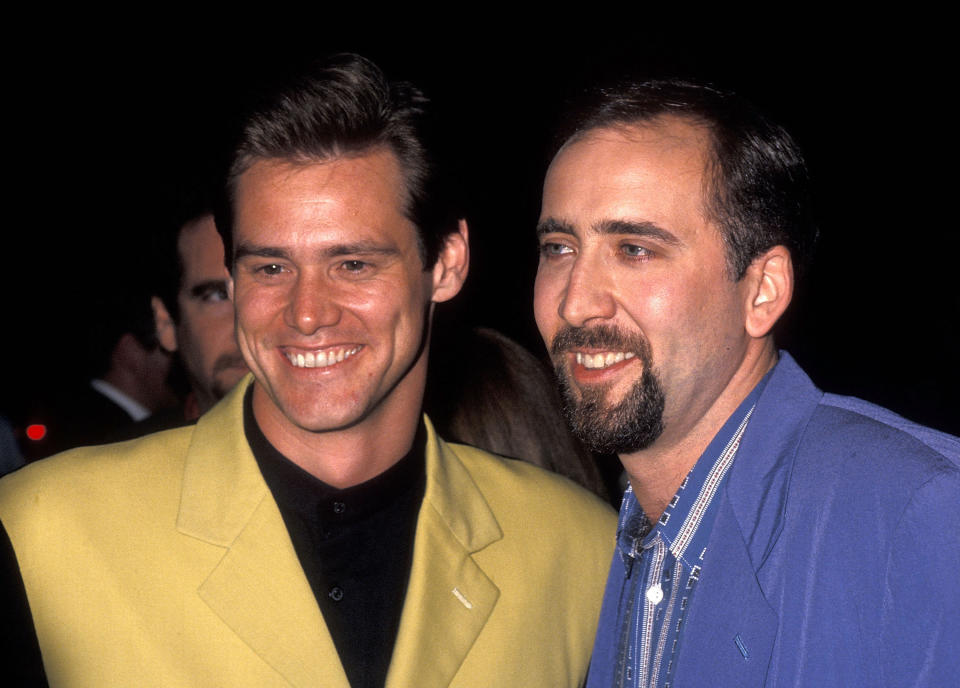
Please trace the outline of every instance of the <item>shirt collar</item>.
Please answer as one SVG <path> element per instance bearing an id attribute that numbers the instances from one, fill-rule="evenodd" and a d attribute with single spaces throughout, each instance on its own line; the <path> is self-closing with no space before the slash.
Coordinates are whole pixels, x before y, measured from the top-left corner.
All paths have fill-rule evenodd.
<path id="1" fill-rule="evenodd" d="M 264 478 L 276 501 L 311 519 L 317 514 L 335 513 L 340 524 L 359 521 L 375 512 L 382 510 L 425 479 L 425 458 L 426 430 L 421 420 L 411 450 L 395 464 L 379 475 L 358 485 L 340 489 L 323 482 L 282 455 L 265 437 L 255 420 L 252 407 L 252 384 L 247 391 L 244 401 L 244 431 L 249 445 Z"/>
<path id="2" fill-rule="evenodd" d="M 659 537 L 665 542 L 674 556 L 682 559 L 689 552 L 698 558 L 705 543 L 707 533 L 697 537 L 700 525 L 732 462 L 753 409 L 769 377 L 769 371 L 728 419 L 699 458 L 680 486 L 656 524 L 651 524 L 636 499 L 631 486 L 625 491 L 620 510 L 617 537 L 617 545 L 624 563 L 628 564 Z"/>
<path id="3" fill-rule="evenodd" d="M 151 415 L 151 411 L 146 407 L 113 385 L 101 379 L 92 379 L 90 382 L 91 387 L 105 396 L 119 406 L 136 422 L 142 421 Z"/>

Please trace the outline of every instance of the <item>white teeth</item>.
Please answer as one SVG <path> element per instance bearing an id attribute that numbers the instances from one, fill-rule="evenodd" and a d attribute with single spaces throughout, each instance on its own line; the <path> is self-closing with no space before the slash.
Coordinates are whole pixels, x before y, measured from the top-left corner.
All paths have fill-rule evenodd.
<path id="1" fill-rule="evenodd" d="M 594 355 L 577 352 L 575 356 L 577 364 L 583 365 L 586 369 L 599 369 L 604 368 L 634 357 L 636 355 L 631 352 L 609 352 L 605 354 L 599 353 Z"/>
<path id="2" fill-rule="evenodd" d="M 362 348 L 358 346 L 350 349 L 342 349 L 326 351 L 301 353 L 287 353 L 286 355 L 291 364 L 295 367 L 302 368 L 321 368 L 338 363 L 355 354 Z"/>

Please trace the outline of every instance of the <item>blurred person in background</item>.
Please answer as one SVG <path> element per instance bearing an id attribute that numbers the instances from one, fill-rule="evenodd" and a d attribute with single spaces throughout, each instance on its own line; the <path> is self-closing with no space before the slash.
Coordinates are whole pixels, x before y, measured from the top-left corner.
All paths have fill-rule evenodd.
<path id="1" fill-rule="evenodd" d="M 440 434 L 449 440 L 469 444 L 503 456 L 524 460 L 565 476 L 605 499 L 609 499 L 609 491 L 593 457 L 571 433 L 562 416 L 559 398 L 551 371 L 521 345 L 493 329 L 448 330 L 439 326 L 434 333 L 435 346 L 431 347 L 430 370 L 425 400 L 425 411 L 433 421 Z"/>

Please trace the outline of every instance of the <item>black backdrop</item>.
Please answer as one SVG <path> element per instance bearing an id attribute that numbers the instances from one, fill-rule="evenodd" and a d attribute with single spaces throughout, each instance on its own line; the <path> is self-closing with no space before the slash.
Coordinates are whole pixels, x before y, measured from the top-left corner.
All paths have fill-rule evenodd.
<path id="1" fill-rule="evenodd" d="M 960 433 L 957 387 L 960 358 L 953 334 L 960 304 L 954 277 L 958 249 L 954 216 L 953 87 L 949 50 L 932 31 L 917 32 L 892 20 L 882 31 L 861 26 L 787 36 L 653 30 L 551 32 L 539 26 L 505 32 L 497 21 L 487 27 L 461 19 L 455 31 L 340 31 L 336 25 L 300 26 L 296 34 L 253 31 L 150 29 L 148 21 L 127 32 L 60 29 L 55 36 L 41 31 L 31 51 L 8 59 L 6 241 L 10 266 L 4 277 L 4 310 L 10 322 L 2 341 L 8 368 L 0 410 L 20 421 L 33 400 L 83 374 L 77 353 L 83 325 L 98 315 L 84 309 L 90 294 L 105 289 L 124 290 L 128 277 L 149 267 L 150 255 L 140 244 L 175 180 L 205 167 L 254 82 L 330 51 L 351 50 L 371 56 L 393 77 L 412 79 L 434 98 L 460 148 L 458 156 L 469 194 L 474 259 L 467 291 L 441 315 L 449 319 L 496 327 L 541 354 L 530 307 L 536 258 L 533 236 L 550 126 L 562 102 L 579 84 L 624 67 L 640 74 L 694 76 L 743 92 L 787 126 L 806 150 L 815 181 L 822 233 L 816 264 L 784 327 L 781 339 L 822 387 L 880 402 L 913 419 Z"/>

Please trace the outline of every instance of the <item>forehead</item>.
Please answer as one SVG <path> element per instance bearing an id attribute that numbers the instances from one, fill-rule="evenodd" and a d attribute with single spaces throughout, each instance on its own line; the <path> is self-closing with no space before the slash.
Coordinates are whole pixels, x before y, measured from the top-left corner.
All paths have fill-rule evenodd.
<path id="1" fill-rule="evenodd" d="M 663 117 L 642 124 L 605 127 L 592 130 L 566 144 L 555 157 L 549 168 L 544 187 L 543 218 L 575 220 L 590 217 L 607 220 L 626 219 L 664 222 L 673 215 L 697 216 L 704 221 L 706 216 L 703 202 L 710 141 L 708 132 L 703 128 L 678 117 Z"/>
<path id="2" fill-rule="evenodd" d="M 344 234 L 374 230 L 386 224 L 392 225 L 405 220 L 405 186 L 399 162 L 390 150 L 376 149 L 360 155 L 303 163 L 280 160 L 257 160 L 239 178 L 235 193 L 236 231 L 245 234 L 252 232 L 291 233 L 301 236 L 321 229 Z"/>
<path id="3" fill-rule="evenodd" d="M 178 237 L 178 250 L 184 276 L 184 282 L 220 277 L 225 268 L 223 256 L 223 246 L 212 215 L 206 215 L 183 225 Z"/>

